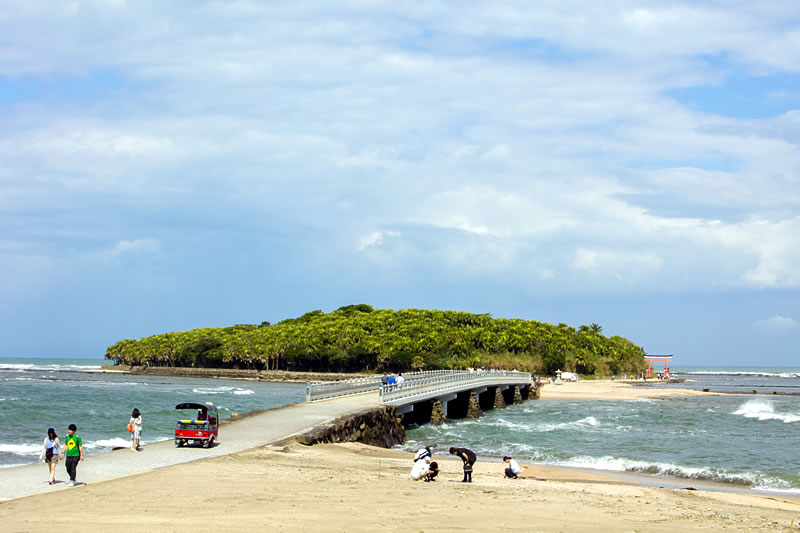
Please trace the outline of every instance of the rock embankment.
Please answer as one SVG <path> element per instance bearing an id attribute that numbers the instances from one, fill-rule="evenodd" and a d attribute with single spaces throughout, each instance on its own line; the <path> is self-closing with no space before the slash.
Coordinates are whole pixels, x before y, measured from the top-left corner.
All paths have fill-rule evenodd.
<path id="1" fill-rule="evenodd" d="M 117 372 L 158 376 L 205 378 L 216 378 L 279 382 L 292 382 L 305 383 L 306 381 L 319 382 L 366 377 L 370 374 L 306 372 L 281 371 L 277 370 L 230 369 L 218 368 L 170 367 L 151 366 L 103 365 L 100 371 Z"/>
<path id="2" fill-rule="evenodd" d="M 297 441 L 305 445 L 324 443 L 358 442 L 374 446 L 388 448 L 405 442 L 405 432 L 401 417 L 396 414 L 394 406 L 388 406 L 369 409 L 355 414 L 343 416 L 337 416 L 333 422 L 317 426 L 311 430 L 296 437 Z"/>

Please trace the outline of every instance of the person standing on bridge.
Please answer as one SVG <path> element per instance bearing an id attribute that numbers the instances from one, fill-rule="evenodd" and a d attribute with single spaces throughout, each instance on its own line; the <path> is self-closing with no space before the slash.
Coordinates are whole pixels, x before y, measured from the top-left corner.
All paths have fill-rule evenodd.
<path id="1" fill-rule="evenodd" d="M 452 447 L 448 450 L 450 454 L 455 455 L 462 459 L 463 463 L 464 479 L 463 477 L 462 482 L 472 482 L 472 478 L 473 466 L 477 459 L 476 455 L 472 450 L 465 448 L 458 448 Z"/>

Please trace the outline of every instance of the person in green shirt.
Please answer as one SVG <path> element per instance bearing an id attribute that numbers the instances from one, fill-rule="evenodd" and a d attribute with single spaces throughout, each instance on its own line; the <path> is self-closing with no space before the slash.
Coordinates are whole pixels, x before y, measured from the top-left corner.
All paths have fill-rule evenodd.
<path id="1" fill-rule="evenodd" d="M 77 468 L 78 462 L 84 460 L 84 452 L 81 437 L 76 434 L 77 428 L 75 424 L 68 425 L 68 435 L 65 437 L 63 449 L 66 456 L 66 461 L 65 466 L 70 478 L 69 486 L 75 486 L 76 482 Z"/>

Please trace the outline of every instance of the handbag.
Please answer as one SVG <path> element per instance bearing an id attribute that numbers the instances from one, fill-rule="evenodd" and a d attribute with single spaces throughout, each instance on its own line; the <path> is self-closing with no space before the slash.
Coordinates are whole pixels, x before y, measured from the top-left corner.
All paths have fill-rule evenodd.
<path id="1" fill-rule="evenodd" d="M 129 433 L 133 433 L 134 432 L 134 428 L 133 424 L 129 423 L 127 426 L 127 430 Z"/>

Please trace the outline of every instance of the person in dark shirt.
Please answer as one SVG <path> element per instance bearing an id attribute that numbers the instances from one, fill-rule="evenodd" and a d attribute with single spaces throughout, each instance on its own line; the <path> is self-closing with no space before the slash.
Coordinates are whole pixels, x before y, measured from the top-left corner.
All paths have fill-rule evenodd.
<path id="1" fill-rule="evenodd" d="M 438 462 L 434 461 L 430 463 L 428 471 L 424 479 L 425 482 L 435 481 L 435 479 L 439 472 Z"/>
<path id="2" fill-rule="evenodd" d="M 452 447 L 448 450 L 450 454 L 455 455 L 462 459 L 463 463 L 464 477 L 461 482 L 472 482 L 472 476 L 473 466 L 477 458 L 476 454 L 473 451 L 466 448 L 458 448 Z"/>

